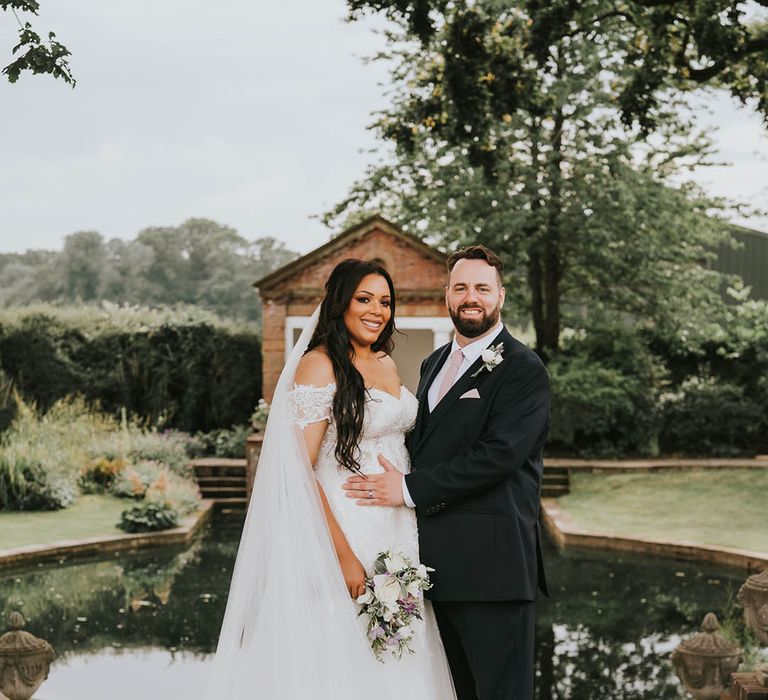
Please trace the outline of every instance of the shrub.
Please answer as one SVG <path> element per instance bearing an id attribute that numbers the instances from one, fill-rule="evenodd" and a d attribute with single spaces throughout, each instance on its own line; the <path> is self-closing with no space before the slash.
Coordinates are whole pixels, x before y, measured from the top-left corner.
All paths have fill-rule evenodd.
<path id="1" fill-rule="evenodd" d="M 181 516 L 189 514 L 199 508 L 201 499 L 198 486 L 194 481 L 181 478 L 173 472 L 166 470 L 162 470 L 146 490 L 144 498 L 148 502 L 171 507 Z"/>
<path id="2" fill-rule="evenodd" d="M 65 396 L 79 393 L 111 415 L 118 416 L 122 408 L 145 424 L 188 431 L 209 430 L 247 421 L 261 390 L 261 347 L 253 325 L 226 323 L 213 315 L 188 307 L 152 311 L 133 307 L 123 308 L 113 304 L 75 309 L 39 304 L 29 308 L 0 310 L 0 359 L 2 368 L 24 398 L 45 411 Z"/>
<path id="3" fill-rule="evenodd" d="M 695 455 L 730 456 L 754 454 L 756 447 L 765 445 L 768 422 L 764 408 L 756 401 L 747 396 L 743 386 L 725 382 L 718 382 L 714 377 L 693 377 L 684 381 L 677 391 L 665 393 L 661 400 L 662 422 L 660 445 L 665 452 Z"/>
<path id="4" fill-rule="evenodd" d="M 198 509 L 201 500 L 198 485 L 192 480 L 180 476 L 161 463 L 152 461 L 147 461 L 122 469 L 111 490 L 114 496 L 129 498 L 170 508 L 178 515 L 183 516 Z"/>
<path id="5" fill-rule="evenodd" d="M 65 476 L 50 469 L 33 454 L 24 454 L 23 450 L 10 448 L 0 451 L 0 508 L 10 510 L 57 510 L 71 505 L 75 496 L 75 488 L 73 482 Z"/>
<path id="6" fill-rule="evenodd" d="M 81 398 L 58 402 L 44 415 L 22 401 L 18 403 L 19 415 L 0 441 L 0 507 L 8 509 L 40 510 L 67 507 L 73 500 L 79 487 L 84 492 L 109 492 L 117 496 L 139 500 L 149 496 L 148 500 L 158 504 L 172 506 L 177 513 L 185 514 L 199 507 L 200 497 L 196 484 L 188 475 L 186 447 L 190 439 L 177 433 L 144 432 L 134 424 L 124 421 L 122 427 L 110 418 L 90 410 Z"/>
<path id="7" fill-rule="evenodd" d="M 197 433 L 189 447 L 190 454 L 194 456 L 213 456 L 225 458 L 243 458 L 245 454 L 245 447 L 248 436 L 252 433 L 252 429 L 247 425 L 240 425 L 228 430 L 218 430 L 205 433 L 201 432 Z"/>
<path id="8" fill-rule="evenodd" d="M 133 430 L 127 439 L 126 456 L 130 461 L 151 461 L 163 463 L 180 475 L 187 476 L 191 474 L 189 462 L 189 448 L 193 441 L 188 435 L 177 431 L 139 431 Z"/>
<path id="9" fill-rule="evenodd" d="M 565 342 L 563 349 L 548 365 L 552 391 L 552 412 L 549 451 L 590 456 L 616 456 L 626 454 L 652 455 L 657 452 L 656 436 L 655 383 L 661 373 L 649 352 L 633 330 L 620 326 L 594 328 Z"/>
<path id="10" fill-rule="evenodd" d="M 17 414 L 17 402 L 14 394 L 12 382 L 6 377 L 0 366 L 0 435 L 9 428 Z"/>
<path id="11" fill-rule="evenodd" d="M 250 422 L 254 426 L 262 428 L 266 425 L 271 405 L 262 398 L 260 398 L 254 411 L 251 416 Z"/>
<path id="12" fill-rule="evenodd" d="M 102 493 L 107 490 L 111 489 L 119 473 L 124 469 L 126 465 L 124 460 L 119 458 L 112 459 L 105 457 L 101 457 L 95 459 L 88 465 L 81 470 L 77 483 L 83 493 Z"/>
<path id="13" fill-rule="evenodd" d="M 176 510 L 172 507 L 151 502 L 144 502 L 123 512 L 117 527 L 129 533 L 157 531 L 172 528 L 178 526 L 178 515 Z"/>
<path id="14" fill-rule="evenodd" d="M 158 462 L 146 461 L 126 466 L 117 476 L 111 489 L 111 493 L 118 497 L 124 498 L 143 499 L 150 485 L 154 483 L 163 470 L 163 465 Z"/>
<path id="15" fill-rule="evenodd" d="M 28 406 L 22 400 L 17 403 L 18 415 L 9 429 L 4 433 L 0 442 L 0 503 L 6 509 L 55 509 L 70 505 L 77 491 L 76 483 L 82 467 L 88 460 L 86 445 L 95 437 L 103 434 L 115 425 L 109 419 L 88 411 L 81 399 L 71 399 L 56 403 L 45 416 L 41 416 L 34 406 Z"/>

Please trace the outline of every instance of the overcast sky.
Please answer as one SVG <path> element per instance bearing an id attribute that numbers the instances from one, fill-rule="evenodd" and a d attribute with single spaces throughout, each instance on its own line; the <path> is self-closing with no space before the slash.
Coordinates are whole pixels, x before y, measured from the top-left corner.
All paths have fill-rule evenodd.
<path id="1" fill-rule="evenodd" d="M 73 54 L 71 65 L 78 82 L 75 90 L 47 76 L 24 75 L 16 86 L 0 81 L 0 252 L 34 248 L 60 249 L 65 235 L 80 230 L 96 230 L 106 237 L 132 238 L 149 225 L 176 225 L 190 217 L 207 217 L 235 228 L 248 239 L 272 235 L 303 253 L 325 242 L 331 233 L 312 217 L 342 199 L 372 156 L 360 151 L 376 145 L 367 127 L 371 112 L 384 106 L 385 66 L 361 62 L 383 45 L 381 37 L 372 31 L 380 22 L 344 23 L 344 0 L 292 0 L 288 2 L 184 0 L 44 0 L 36 27 L 54 29 Z M 709 191 L 768 206 L 768 138 L 759 118 L 722 97 L 714 100 L 715 113 L 705 123 L 718 131 L 719 156 L 733 164 L 697 175 Z M 13 16 L 0 12 L 0 63 L 7 65 L 17 32 Z M 768 216 L 739 222 L 768 231 Z"/>

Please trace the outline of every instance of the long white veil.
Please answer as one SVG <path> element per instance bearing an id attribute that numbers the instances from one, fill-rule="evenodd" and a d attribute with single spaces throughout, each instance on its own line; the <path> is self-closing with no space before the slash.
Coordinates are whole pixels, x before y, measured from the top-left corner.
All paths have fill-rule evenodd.
<path id="1" fill-rule="evenodd" d="M 243 531 L 207 697 L 218 700 L 252 699 L 266 700 L 333 699 L 359 698 L 363 688 L 367 699 L 383 697 L 386 689 L 375 682 L 382 666 L 375 661 L 344 582 L 322 508 L 317 486 L 301 429 L 291 420 L 290 397 L 297 366 L 311 339 L 319 314 L 318 306 L 289 357 L 275 390 Z"/>

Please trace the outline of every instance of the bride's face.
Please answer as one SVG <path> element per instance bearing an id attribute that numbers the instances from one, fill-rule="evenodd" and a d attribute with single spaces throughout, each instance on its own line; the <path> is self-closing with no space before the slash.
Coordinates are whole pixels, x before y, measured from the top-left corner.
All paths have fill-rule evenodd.
<path id="1" fill-rule="evenodd" d="M 345 325 L 354 344 L 360 346 L 369 346 L 375 342 L 391 317 L 391 299 L 389 287 L 385 278 L 379 275 L 372 274 L 364 277 L 355 291 L 343 316 Z"/>

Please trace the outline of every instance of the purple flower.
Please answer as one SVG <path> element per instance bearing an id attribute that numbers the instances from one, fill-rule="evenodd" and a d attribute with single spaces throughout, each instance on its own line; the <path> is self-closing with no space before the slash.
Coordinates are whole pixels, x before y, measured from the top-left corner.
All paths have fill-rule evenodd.
<path id="1" fill-rule="evenodd" d="M 387 635 L 385 629 L 381 626 L 378 625 L 369 630 L 368 635 L 367 635 L 370 642 L 372 642 L 379 638 L 383 638 Z"/>

